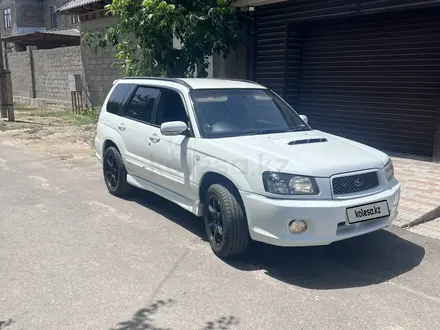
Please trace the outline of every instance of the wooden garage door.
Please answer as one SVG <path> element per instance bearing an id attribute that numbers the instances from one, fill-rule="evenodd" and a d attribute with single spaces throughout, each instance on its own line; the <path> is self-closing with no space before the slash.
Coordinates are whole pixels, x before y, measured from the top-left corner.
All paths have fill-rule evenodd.
<path id="1" fill-rule="evenodd" d="M 316 23 L 303 27 L 302 32 L 300 85 L 298 110 L 309 117 L 310 124 L 318 129 L 353 139 L 387 151 L 409 153 L 426 156 L 432 156 L 435 128 L 436 111 L 439 105 L 440 91 L 440 11 L 431 9 L 430 11 L 403 13 L 385 16 L 376 15 L 366 18 L 334 22 L 330 24 Z"/>

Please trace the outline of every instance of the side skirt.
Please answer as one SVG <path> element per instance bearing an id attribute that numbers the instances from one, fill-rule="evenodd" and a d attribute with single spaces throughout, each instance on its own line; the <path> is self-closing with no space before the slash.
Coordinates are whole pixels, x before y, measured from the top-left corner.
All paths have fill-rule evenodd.
<path id="1" fill-rule="evenodd" d="M 198 201 L 194 201 L 159 186 L 141 178 L 133 175 L 127 174 L 127 182 L 132 185 L 141 189 L 147 190 L 160 196 L 178 205 L 184 209 L 192 213 L 198 217 L 203 217 L 203 205 Z"/>

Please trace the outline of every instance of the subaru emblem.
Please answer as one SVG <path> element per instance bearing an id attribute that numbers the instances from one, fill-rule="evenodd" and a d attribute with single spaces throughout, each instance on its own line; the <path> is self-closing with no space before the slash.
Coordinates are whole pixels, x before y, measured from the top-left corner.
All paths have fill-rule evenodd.
<path id="1" fill-rule="evenodd" d="M 357 179 L 354 181 L 354 185 L 357 187 L 361 187 L 363 185 L 363 181 L 361 179 Z"/>

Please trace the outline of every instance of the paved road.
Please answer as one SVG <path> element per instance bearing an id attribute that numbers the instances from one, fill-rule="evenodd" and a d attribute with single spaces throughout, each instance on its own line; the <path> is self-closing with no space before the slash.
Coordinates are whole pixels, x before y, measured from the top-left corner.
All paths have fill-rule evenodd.
<path id="1" fill-rule="evenodd" d="M 396 229 L 385 231 L 321 248 L 283 249 L 256 244 L 252 252 L 242 258 L 227 263 L 212 255 L 204 236 L 202 223 L 188 213 L 152 194 L 140 191 L 133 200 L 123 200 L 112 197 L 105 190 L 99 166 L 95 161 L 86 162 L 60 161 L 0 142 L 0 329 L 171 329 L 399 329 L 440 329 L 440 241 Z"/>

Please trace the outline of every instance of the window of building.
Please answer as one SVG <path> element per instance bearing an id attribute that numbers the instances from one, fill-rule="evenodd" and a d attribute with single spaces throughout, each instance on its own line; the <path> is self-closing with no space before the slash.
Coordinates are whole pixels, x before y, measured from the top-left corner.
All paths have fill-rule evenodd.
<path id="1" fill-rule="evenodd" d="M 80 19 L 79 20 L 79 15 L 72 15 L 71 18 L 71 23 L 74 24 L 79 23 Z"/>
<path id="2" fill-rule="evenodd" d="M 132 98 L 128 104 L 126 108 L 125 115 L 130 118 L 142 121 L 147 123 L 151 123 L 152 116 L 155 104 L 160 92 L 158 89 L 145 87 L 138 87 Z"/>
<path id="3" fill-rule="evenodd" d="M 6 8 L 2 10 L 4 11 L 3 12 L 4 24 L 5 29 L 11 28 L 12 24 L 12 21 L 11 8 Z"/>
<path id="4" fill-rule="evenodd" d="M 51 25 L 52 29 L 53 27 L 57 27 L 57 19 L 56 8 L 57 10 L 56 6 L 51 6 L 50 9 L 50 13 Z"/>

